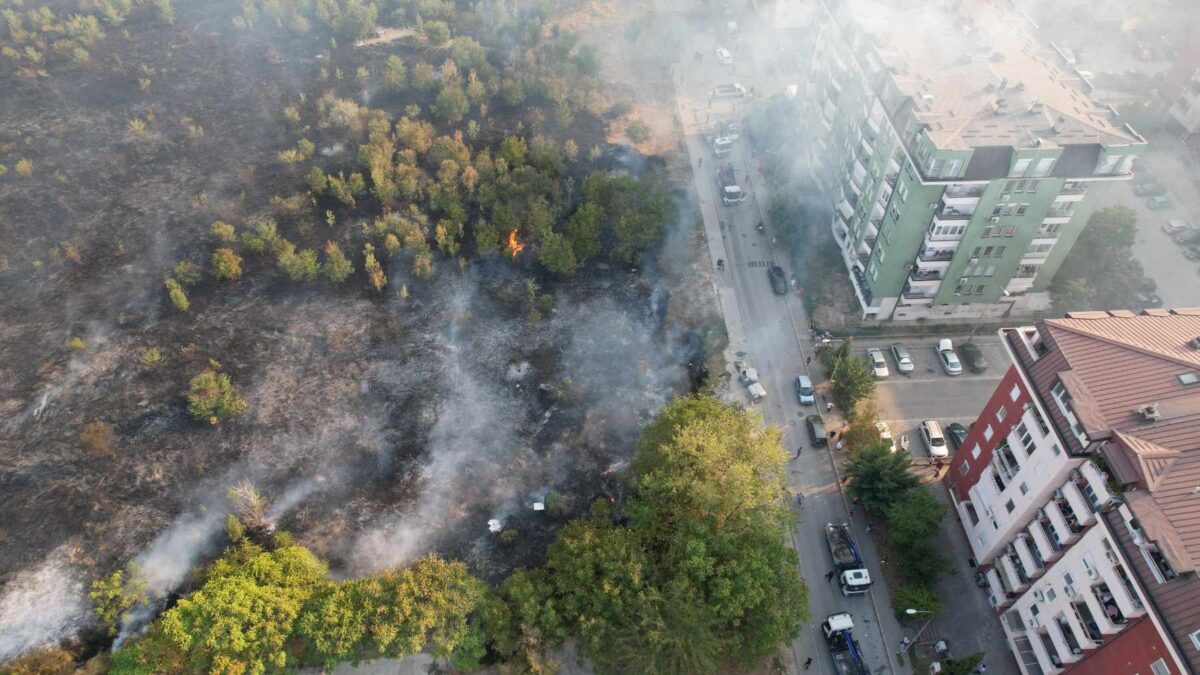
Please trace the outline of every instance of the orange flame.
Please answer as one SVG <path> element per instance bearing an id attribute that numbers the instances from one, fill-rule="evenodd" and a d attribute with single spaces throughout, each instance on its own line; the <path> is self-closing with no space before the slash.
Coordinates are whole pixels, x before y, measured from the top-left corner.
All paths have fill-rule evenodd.
<path id="1" fill-rule="evenodd" d="M 517 232 L 515 229 L 510 231 L 508 238 L 507 248 L 512 256 L 514 258 L 526 248 L 526 245 L 517 240 Z"/>

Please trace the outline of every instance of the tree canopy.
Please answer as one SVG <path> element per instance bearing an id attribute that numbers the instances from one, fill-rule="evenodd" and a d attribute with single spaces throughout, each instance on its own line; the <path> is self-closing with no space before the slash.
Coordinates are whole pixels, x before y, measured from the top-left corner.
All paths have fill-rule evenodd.
<path id="1" fill-rule="evenodd" d="M 1140 309 L 1136 295 L 1145 283 L 1144 270 L 1132 253 L 1137 227 L 1137 215 L 1133 210 L 1123 206 L 1112 206 L 1095 212 L 1063 262 L 1050 289 L 1055 311 L 1060 313 L 1083 310 L 1125 308 Z"/>
<path id="2" fill-rule="evenodd" d="M 886 514 L 892 506 L 906 497 L 909 491 L 919 486 L 919 480 L 909 472 L 911 461 L 907 453 L 891 451 L 890 445 L 882 442 L 859 449 L 847 467 L 847 473 L 850 479 L 847 489 L 850 495 L 860 500 L 864 507 L 877 513 Z"/>

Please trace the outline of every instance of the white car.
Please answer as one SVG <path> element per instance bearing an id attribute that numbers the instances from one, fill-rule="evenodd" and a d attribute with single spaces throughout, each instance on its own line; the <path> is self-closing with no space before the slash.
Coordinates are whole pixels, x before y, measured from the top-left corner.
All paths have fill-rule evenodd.
<path id="1" fill-rule="evenodd" d="M 937 348 L 939 359 L 946 374 L 952 376 L 961 375 L 963 371 L 961 363 L 954 349 L 950 339 L 943 339 L 939 341 Z"/>
<path id="2" fill-rule="evenodd" d="M 938 422 L 934 420 L 924 420 L 919 427 L 919 432 L 926 447 L 931 457 L 937 459 L 947 458 L 949 455 L 949 450 L 946 439 Z"/>
<path id="3" fill-rule="evenodd" d="M 889 425 L 885 422 L 879 421 L 881 422 L 876 422 L 875 426 L 881 440 L 889 445 L 892 453 L 897 452 L 898 448 L 896 440 L 891 431 Z"/>
<path id="4" fill-rule="evenodd" d="M 724 65 L 733 65 L 733 58 L 731 53 L 727 48 L 718 47 L 716 50 L 716 55 L 719 62 Z"/>
<path id="5" fill-rule="evenodd" d="M 867 358 L 873 375 L 878 379 L 888 378 L 889 374 L 887 363 L 882 350 L 875 348 L 866 349 Z"/>

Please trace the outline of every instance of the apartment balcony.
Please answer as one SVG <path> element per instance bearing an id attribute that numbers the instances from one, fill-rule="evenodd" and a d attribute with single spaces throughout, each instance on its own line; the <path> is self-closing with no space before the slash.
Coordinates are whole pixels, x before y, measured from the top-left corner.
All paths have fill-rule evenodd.
<path id="1" fill-rule="evenodd" d="M 1096 519 L 1095 510 L 1091 506 L 1079 486 L 1075 481 L 1070 481 L 1063 485 L 1059 490 L 1064 494 L 1074 513 L 1078 515 L 1081 522 L 1085 527 L 1095 523 Z"/>
<path id="2" fill-rule="evenodd" d="M 1102 582 L 1091 586 L 1090 591 L 1104 613 L 1107 621 L 1115 626 L 1119 627 L 1125 625 L 1128 621 L 1111 591 L 1107 583 Z"/>
<path id="3" fill-rule="evenodd" d="M 980 200 L 981 191 L 975 195 L 970 191 L 965 191 L 961 190 L 956 193 L 949 189 L 942 192 L 941 201 L 945 209 L 953 210 L 969 214 L 973 214 Z"/>
<path id="4" fill-rule="evenodd" d="M 914 269 L 922 273 L 938 273 L 944 275 L 951 264 L 952 259 L 952 255 L 933 259 L 927 259 L 923 256 L 919 255 L 914 264 Z"/>
<path id="5" fill-rule="evenodd" d="M 913 288 L 911 284 L 906 284 L 901 294 L 901 300 L 906 305 L 931 305 L 937 291 L 931 290 Z"/>
<path id="6" fill-rule="evenodd" d="M 925 248 L 918 254 L 918 260 L 923 263 L 948 262 L 952 261 L 955 254 L 955 249 L 947 249 Z"/>
<path id="7" fill-rule="evenodd" d="M 941 221 L 946 222 L 954 221 L 961 224 L 961 221 L 969 221 L 974 214 L 974 209 L 962 209 L 949 206 L 945 206 L 936 212 L 934 218 Z"/>
<path id="8" fill-rule="evenodd" d="M 1095 512 L 1100 512 L 1114 505 L 1119 499 L 1108 490 L 1107 480 L 1103 473 L 1091 462 L 1086 462 L 1072 472 L 1071 477 L 1090 507 Z"/>
<path id="9" fill-rule="evenodd" d="M 1059 192 L 1059 196 L 1066 195 L 1081 195 L 1086 194 L 1089 185 L 1085 182 L 1079 181 L 1070 181 L 1065 183 Z"/>
<path id="10" fill-rule="evenodd" d="M 943 279 L 943 274 L 938 271 L 922 272 L 915 269 L 909 275 L 907 286 L 914 291 L 931 295 L 935 294 Z"/>
<path id="11" fill-rule="evenodd" d="M 1070 222 L 1072 215 L 1071 213 L 1055 212 L 1052 211 L 1047 213 L 1047 216 L 1042 220 L 1042 225 L 1065 224 Z"/>
<path id="12" fill-rule="evenodd" d="M 1032 275 L 1027 277 L 1015 277 L 1011 279 L 1004 289 L 1011 294 L 1024 293 L 1031 289 L 1035 281 Z"/>
<path id="13" fill-rule="evenodd" d="M 1083 630 L 1087 639 L 1091 641 L 1093 647 L 1102 644 L 1104 640 L 1104 635 L 1100 625 L 1092 613 L 1090 608 L 1085 600 L 1081 599 L 1070 603 L 1073 613 L 1077 622 Z"/>
<path id="14" fill-rule="evenodd" d="M 864 128 L 864 134 L 859 145 L 860 156 L 867 158 L 868 162 L 875 154 L 875 150 L 871 142 L 875 136 L 868 136 Z"/>
<path id="15" fill-rule="evenodd" d="M 1063 660 L 1059 653 L 1057 646 L 1049 634 L 1047 630 L 1043 630 L 1037 633 L 1051 663 L 1054 668 L 1063 668 Z"/>
<path id="16" fill-rule="evenodd" d="M 1023 588 L 1029 584 L 1030 578 L 1023 562 L 1011 543 L 1006 556 L 1013 571 L 1020 583 L 1020 588 Z"/>
<path id="17" fill-rule="evenodd" d="M 1045 509 L 1039 509 L 1036 521 L 1037 526 L 1041 529 L 1050 547 L 1055 554 L 1061 553 L 1065 547 L 1054 525 Z"/>
<path id="18" fill-rule="evenodd" d="M 1055 203 L 1081 202 L 1086 196 L 1086 190 L 1084 191 L 1067 193 L 1061 192 L 1055 197 Z"/>
<path id="19" fill-rule="evenodd" d="M 944 197 L 951 198 L 972 198 L 976 199 L 980 198 L 986 189 L 986 185 L 952 185 L 947 187 L 943 194 Z"/>
<path id="20" fill-rule="evenodd" d="M 1070 654 L 1066 659 L 1069 663 L 1077 660 L 1083 655 L 1083 650 L 1069 621 L 1065 616 L 1060 615 L 1053 623 L 1060 633 L 1061 638 L 1065 644 Z"/>
<path id="21" fill-rule="evenodd" d="M 1053 504 L 1061 514 L 1070 532 L 1074 535 L 1082 534 L 1086 527 L 1080 519 L 1064 493 L 1063 488 L 1059 488 L 1053 492 Z"/>

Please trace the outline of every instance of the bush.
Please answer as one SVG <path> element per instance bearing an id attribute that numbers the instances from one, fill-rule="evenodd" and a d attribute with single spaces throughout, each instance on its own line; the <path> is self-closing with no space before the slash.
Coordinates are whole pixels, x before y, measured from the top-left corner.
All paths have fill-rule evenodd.
<path id="1" fill-rule="evenodd" d="M 293 282 L 310 282 L 316 279 L 321 269 L 317 259 L 316 252 L 311 249 L 305 249 L 298 252 L 285 251 L 278 259 L 278 265 Z"/>
<path id="2" fill-rule="evenodd" d="M 187 396 L 187 410 L 194 419 L 215 424 L 222 420 L 234 417 L 243 413 L 246 408 L 246 403 L 234 388 L 228 375 L 209 368 L 192 378 Z"/>
<path id="3" fill-rule="evenodd" d="M 911 620 L 915 618 L 923 619 L 941 614 L 945 608 L 941 600 L 930 587 L 923 585 L 910 585 L 906 584 L 897 589 L 893 598 L 893 606 L 896 618 L 900 620 Z M 909 608 L 925 611 L 933 614 L 918 614 L 914 616 L 906 613 Z"/>
<path id="4" fill-rule="evenodd" d="M 649 128 L 642 120 L 637 120 L 626 127 L 626 136 L 635 143 L 642 143 L 648 141 L 652 135 Z"/>
<path id="5" fill-rule="evenodd" d="M 345 281 L 354 271 L 353 265 L 334 241 L 327 241 L 324 250 L 326 260 L 322 267 L 324 274 L 332 283 L 339 284 Z"/>
<path id="6" fill-rule="evenodd" d="M 427 21 L 423 23 L 422 32 L 428 41 L 435 45 L 440 45 L 446 42 L 450 37 L 450 29 L 448 24 L 444 21 Z"/>
<path id="7" fill-rule="evenodd" d="M 387 283 L 387 277 L 382 268 L 375 255 L 375 249 L 370 243 L 364 244 L 364 264 L 369 284 L 376 292 L 381 292 Z"/>
<path id="8" fill-rule="evenodd" d="M 224 280 L 235 280 L 241 277 L 242 273 L 242 258 L 229 248 L 221 248 L 214 251 L 211 263 L 213 274 L 217 279 Z"/>
<path id="9" fill-rule="evenodd" d="M 151 347 L 144 350 L 139 360 L 142 366 L 149 368 L 158 367 L 162 362 L 163 357 L 161 351 L 156 348 Z"/>
<path id="10" fill-rule="evenodd" d="M 67 345 L 70 350 L 77 352 L 81 352 L 87 350 L 87 345 L 86 341 L 79 337 L 73 337 L 68 340 Z"/>
<path id="11" fill-rule="evenodd" d="M 165 280 L 164 284 L 168 291 L 169 297 L 176 309 L 182 312 L 188 312 L 190 303 L 185 292 L 179 283 L 174 278 L 169 278 Z"/>
<path id="12" fill-rule="evenodd" d="M 173 268 L 173 276 L 182 286 L 189 287 L 196 285 L 200 281 L 202 273 L 200 268 L 188 261 L 181 261 Z"/>
<path id="13" fill-rule="evenodd" d="M 16 163 L 15 168 L 17 175 L 28 178 L 32 175 L 33 169 L 33 164 L 31 160 L 27 159 L 21 159 Z"/>
<path id="14" fill-rule="evenodd" d="M 230 244 L 236 242 L 236 231 L 234 225 L 220 221 L 215 221 L 210 228 L 210 236 L 216 241 L 220 243 Z"/>

